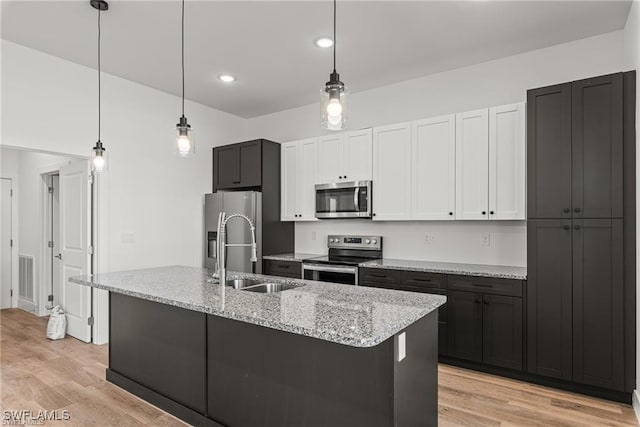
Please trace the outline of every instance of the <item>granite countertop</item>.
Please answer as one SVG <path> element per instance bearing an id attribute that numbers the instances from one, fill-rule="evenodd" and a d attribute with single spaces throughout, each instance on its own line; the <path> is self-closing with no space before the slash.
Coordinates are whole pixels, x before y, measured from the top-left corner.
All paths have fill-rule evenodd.
<path id="1" fill-rule="evenodd" d="M 287 261 L 296 261 L 301 262 L 308 259 L 322 256 L 324 255 L 318 254 L 296 253 L 288 253 L 284 254 L 270 255 L 263 256 L 263 260 Z"/>
<path id="2" fill-rule="evenodd" d="M 72 277 L 70 282 L 236 320 L 355 347 L 371 347 L 381 343 L 438 308 L 447 301 L 444 296 L 303 280 L 289 279 L 243 273 L 228 272 L 228 278 L 257 278 L 269 283 L 279 283 L 294 284 L 296 288 L 272 294 L 262 294 L 225 287 L 211 282 L 212 272 L 207 269 L 179 266 L 157 268 Z"/>
<path id="3" fill-rule="evenodd" d="M 403 270 L 425 272 L 451 274 L 487 277 L 523 280 L 527 280 L 527 271 L 526 267 L 518 267 L 487 265 L 454 263 L 423 261 L 417 261 L 390 259 L 386 259 L 377 260 L 361 263 L 359 267 Z"/>

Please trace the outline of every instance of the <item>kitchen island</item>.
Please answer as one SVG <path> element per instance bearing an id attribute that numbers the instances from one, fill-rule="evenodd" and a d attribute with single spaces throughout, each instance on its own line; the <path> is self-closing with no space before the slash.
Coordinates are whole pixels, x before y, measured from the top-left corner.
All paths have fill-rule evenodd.
<path id="1" fill-rule="evenodd" d="M 265 287 L 236 289 L 211 282 L 211 270 L 176 266 L 72 278 L 72 282 L 110 291 L 110 334 L 108 380 L 194 425 L 259 426 L 437 426 L 437 309 L 447 300 L 441 296 L 229 272 L 228 279 L 243 279 L 257 283 L 271 283 L 286 290 L 273 293 L 254 292 Z"/>

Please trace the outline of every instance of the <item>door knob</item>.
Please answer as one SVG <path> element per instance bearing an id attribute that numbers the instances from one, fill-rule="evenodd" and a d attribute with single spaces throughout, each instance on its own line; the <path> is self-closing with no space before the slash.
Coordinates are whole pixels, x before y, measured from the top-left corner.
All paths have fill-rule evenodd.
<path id="1" fill-rule="evenodd" d="M 54 256 L 56 258 L 60 260 L 62 259 L 62 255 L 60 252 L 59 254 Z"/>

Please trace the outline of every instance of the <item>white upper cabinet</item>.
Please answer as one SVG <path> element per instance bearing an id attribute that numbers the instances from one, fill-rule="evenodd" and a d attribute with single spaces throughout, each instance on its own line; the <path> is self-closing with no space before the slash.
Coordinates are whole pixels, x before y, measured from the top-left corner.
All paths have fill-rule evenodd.
<path id="1" fill-rule="evenodd" d="M 345 133 L 343 156 L 343 179 L 349 181 L 355 181 L 372 180 L 372 151 L 373 147 L 372 140 L 372 128 L 359 130 Z"/>
<path id="2" fill-rule="evenodd" d="M 419 220 L 455 220 L 455 160 L 455 114 L 441 117 L 412 122 L 412 137 L 411 141 L 412 151 L 412 198 L 412 219 Z"/>
<path id="3" fill-rule="evenodd" d="M 317 178 L 318 145 L 316 138 L 300 140 L 281 144 L 281 221 L 315 221 L 315 185 Z"/>
<path id="4" fill-rule="evenodd" d="M 295 141 L 281 144 L 281 221 L 293 221 L 297 218 L 298 210 L 297 212 L 298 176 L 299 172 L 298 155 L 299 149 L 298 142 Z"/>
<path id="5" fill-rule="evenodd" d="M 510 220 L 525 219 L 526 156 L 525 135 L 525 103 L 514 104 L 489 109 L 489 219 Z"/>
<path id="6" fill-rule="evenodd" d="M 489 145 L 489 137 L 488 108 L 455 115 L 456 117 L 456 219 L 469 220 L 479 220 L 488 219 L 489 203 L 488 189 L 489 171 L 488 151 Z"/>
<path id="7" fill-rule="evenodd" d="M 407 220 L 411 218 L 411 123 L 406 123 L 374 128 L 373 133 L 373 220 Z"/>
<path id="8" fill-rule="evenodd" d="M 351 181 L 372 180 L 372 131 L 371 128 L 337 134 L 332 134 L 318 138 L 318 183 L 329 183 Z"/>
<path id="9" fill-rule="evenodd" d="M 341 133 L 339 134 L 332 134 L 318 138 L 318 183 L 328 183 L 341 181 L 344 174 L 343 160 L 344 144 L 345 135 Z"/>

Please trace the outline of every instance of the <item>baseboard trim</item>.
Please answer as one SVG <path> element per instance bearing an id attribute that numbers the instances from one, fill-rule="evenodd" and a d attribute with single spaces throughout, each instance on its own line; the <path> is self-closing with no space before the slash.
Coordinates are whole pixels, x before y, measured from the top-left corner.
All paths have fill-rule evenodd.
<path id="1" fill-rule="evenodd" d="M 632 398 L 632 405 L 634 409 L 636 417 L 640 423 L 640 391 L 636 389 L 633 393 Z"/>

